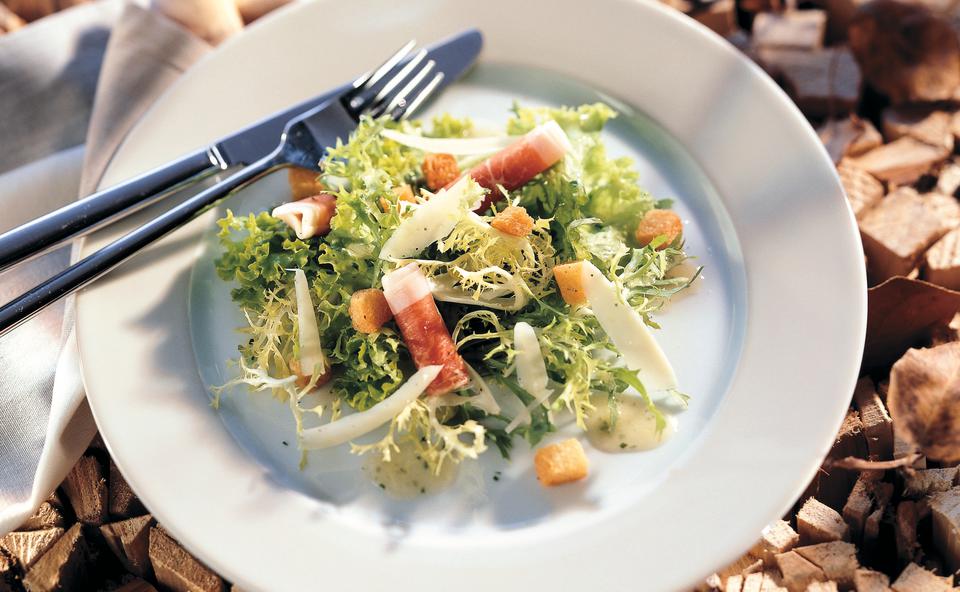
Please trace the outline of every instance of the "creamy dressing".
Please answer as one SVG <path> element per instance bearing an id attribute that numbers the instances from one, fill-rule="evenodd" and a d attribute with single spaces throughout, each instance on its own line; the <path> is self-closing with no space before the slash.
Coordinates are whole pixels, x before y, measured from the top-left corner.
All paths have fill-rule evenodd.
<path id="1" fill-rule="evenodd" d="M 456 478 L 458 466 L 451 462 L 445 462 L 439 474 L 435 474 L 409 443 L 400 443 L 400 451 L 394 451 L 389 462 L 384 462 L 379 454 L 368 455 L 363 464 L 363 471 L 372 479 L 374 483 L 392 497 L 400 499 L 411 499 L 419 496 L 437 492 L 449 486 Z"/>
<path id="2" fill-rule="evenodd" d="M 609 403 L 607 395 L 596 395 L 591 398 L 591 402 L 596 408 L 586 420 L 588 441 L 596 448 L 606 452 L 627 452 L 649 450 L 658 447 L 670 438 L 676 431 L 676 420 L 670 416 L 666 416 L 667 423 L 662 432 L 657 433 L 655 417 L 641 398 L 629 395 L 619 396 L 619 416 L 611 427 Z"/>

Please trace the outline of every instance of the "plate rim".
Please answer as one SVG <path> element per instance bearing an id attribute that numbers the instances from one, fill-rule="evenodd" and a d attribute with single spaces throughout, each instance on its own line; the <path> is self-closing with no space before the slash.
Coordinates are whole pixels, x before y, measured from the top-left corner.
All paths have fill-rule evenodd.
<path id="1" fill-rule="evenodd" d="M 754 79 L 761 71 L 758 66 L 738 55 L 735 49 L 729 46 L 718 36 L 665 7 L 637 0 L 611 0 L 611 2 L 636 6 L 641 12 L 645 10 L 659 18 L 665 18 L 674 25 L 692 32 L 697 36 L 709 39 L 716 51 L 726 52 L 742 62 L 741 67 L 745 64 L 753 73 Z M 87 370 L 90 366 L 82 361 L 93 359 L 84 354 L 85 349 L 88 353 L 93 349 L 82 347 L 90 338 L 92 331 L 86 330 L 86 320 L 81 312 L 93 301 L 89 294 L 97 292 L 92 290 L 86 296 L 82 294 L 78 297 L 77 304 L 78 313 L 77 330 L 78 343 L 81 347 L 81 363 L 84 385 L 88 387 L 97 380 L 88 380 Z M 149 121 L 160 104 L 166 102 L 169 96 L 174 95 L 179 87 L 192 81 L 190 71 L 160 97 L 138 123 L 135 129 L 130 133 L 116 153 L 107 172 L 114 171 L 118 155 L 125 153 L 128 141 L 139 133 L 144 121 Z M 283 9 L 263 19 L 251 27 L 250 31 L 259 31 L 279 29 L 280 25 L 273 24 L 292 21 L 295 15 L 307 11 L 310 4 L 296 4 Z M 860 345 L 858 350 L 855 346 L 852 357 L 859 360 L 863 351 L 862 337 L 865 333 L 866 321 L 866 279 L 863 271 L 863 277 L 858 279 L 863 288 L 856 303 L 857 307 L 852 323 L 860 328 Z M 187 533 L 171 528 L 174 535 L 179 537 L 186 547 L 225 574 L 233 572 L 232 566 L 216 565 L 220 562 L 204 550 L 190 542 L 191 538 Z M 766 75 L 760 75 L 760 82 L 779 96 L 781 108 L 785 107 L 794 119 L 803 119 L 799 112 L 782 91 Z M 832 165 L 812 129 L 804 122 L 808 143 L 813 140 L 819 148 L 821 164 L 826 164 L 831 172 L 835 185 L 839 189 L 839 179 Z M 793 488 L 793 498 L 799 495 L 820 464 L 820 458 L 807 462 L 806 472 Z M 222 59 L 215 56 L 222 55 L 233 47 L 246 42 L 248 34 L 232 40 L 205 57 L 201 61 L 206 62 Z M 848 367 L 846 381 L 839 379 L 838 382 L 845 382 L 850 393 L 860 371 L 858 367 Z M 856 223 L 850 208 L 846 205 L 849 228 L 856 236 L 856 247 L 862 252 L 856 232 Z M 94 401 L 98 397 L 94 396 L 90 400 L 98 425 L 103 425 L 101 416 L 103 412 Z M 792 499 L 781 503 L 780 515 L 794 503 Z M 112 454 L 116 452 L 108 436 L 104 433 L 104 439 Z M 841 414 L 835 421 L 831 433 L 835 432 L 843 418 Z M 732 549 L 726 559 L 733 559 L 739 554 Z M 822 446 L 824 455 L 830 442 L 824 441 Z M 117 461 L 118 466 L 126 470 L 125 462 Z M 748 324 L 746 330 L 745 341 L 750 335 L 750 328 Z M 332 5 L 333 0 L 313 4 Z M 738 377 L 734 376 L 730 389 L 731 391 Z M 726 399 L 719 404 L 724 407 L 728 403 Z M 749 301 L 751 297 L 749 288 L 746 297 Z M 90 243 L 86 241 L 82 248 L 86 249 Z M 749 284 L 750 270 L 746 269 Z M 136 484 L 130 484 L 140 493 Z M 739 366 L 735 374 L 740 375 Z M 240 583 L 245 583 L 241 576 Z M 88 393 L 94 392 L 88 388 Z"/>

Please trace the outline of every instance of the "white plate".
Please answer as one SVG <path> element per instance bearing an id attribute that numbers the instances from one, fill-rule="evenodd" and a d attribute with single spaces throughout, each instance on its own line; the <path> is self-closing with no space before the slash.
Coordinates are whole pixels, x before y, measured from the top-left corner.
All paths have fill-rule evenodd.
<path id="1" fill-rule="evenodd" d="M 307 471 L 297 471 L 292 429 L 282 406 L 265 397 L 233 393 L 219 413 L 210 409 L 205 384 L 222 383 L 239 337 L 231 330 L 240 323 L 223 284 L 211 277 L 213 211 L 177 232 L 78 298 L 78 334 L 88 395 L 104 439 L 130 483 L 161 522 L 194 553 L 246 589 L 449 589 L 485 590 L 556 586 L 566 589 L 674 589 L 691 584 L 750 546 L 766 523 L 784 513 L 813 474 L 841 420 L 859 367 L 865 322 L 865 282 L 859 238 L 831 163 L 801 115 L 766 77 L 718 38 L 658 5 L 616 0 L 581 3 L 553 0 L 394 4 L 385 1 L 310 3 L 272 15 L 192 69 L 146 116 L 116 156 L 104 183 L 119 181 L 347 78 L 381 58 L 408 37 L 430 40 L 475 25 L 487 35 L 480 67 L 431 107 L 502 122 L 513 97 L 529 103 L 579 103 L 607 92 L 626 112 L 607 134 L 612 151 L 637 158 L 645 185 L 659 197 L 675 197 L 687 224 L 688 249 L 706 266 L 704 282 L 658 317 L 664 327 L 659 337 L 693 400 L 676 438 L 655 452 L 629 455 L 591 453 L 592 475 L 586 483 L 547 491 L 536 485 L 523 443 L 509 466 L 490 453 L 448 493 L 411 502 L 391 501 L 359 474 L 357 460 L 341 452 L 312 455 Z M 282 176 L 266 179 L 229 200 L 233 211 L 263 209 L 287 195 Z M 86 242 L 88 252 L 122 230 L 115 228 Z"/>

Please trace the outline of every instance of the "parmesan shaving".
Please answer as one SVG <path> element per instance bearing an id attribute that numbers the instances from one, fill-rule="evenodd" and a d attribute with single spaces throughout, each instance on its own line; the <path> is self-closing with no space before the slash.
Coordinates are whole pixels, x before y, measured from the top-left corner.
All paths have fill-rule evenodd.
<path id="1" fill-rule="evenodd" d="M 429 245 L 449 235 L 459 220 L 471 210 L 473 204 L 483 197 L 483 190 L 471 178 L 465 176 L 448 189 L 442 189 L 425 203 L 418 205 L 411 215 L 403 220 L 383 246 L 379 255 L 381 259 L 393 260 L 409 258 L 418 254 Z"/>
<path id="2" fill-rule="evenodd" d="M 353 414 L 333 422 L 317 427 L 303 430 L 300 440 L 303 449 L 324 449 L 349 442 L 366 434 L 390 422 L 411 403 L 420 397 L 442 369 L 443 365 L 432 365 L 421 368 L 390 396 L 365 411 Z"/>
<path id="3" fill-rule="evenodd" d="M 467 363 L 466 368 L 472 380 L 472 386 L 477 394 L 469 400 L 470 404 L 492 415 L 497 415 L 501 412 L 501 408 L 495 399 L 491 390 L 487 384 L 475 369 Z"/>
<path id="4" fill-rule="evenodd" d="M 300 367 L 306 376 L 321 375 L 326 372 L 326 360 L 321 347 L 317 319 L 305 273 L 302 269 L 295 269 L 295 285 L 300 357 L 299 355 Z"/>
<path id="5" fill-rule="evenodd" d="M 624 302 L 615 285 L 611 282 L 590 262 L 584 262 L 582 266 L 582 281 L 588 302 L 599 323 L 620 352 L 623 360 L 629 369 L 637 371 L 639 378 L 648 389 L 655 390 L 677 389 L 677 380 L 671 364 L 639 314 L 630 306 Z"/>
<path id="6" fill-rule="evenodd" d="M 475 138 L 431 138 L 403 133 L 395 130 L 385 129 L 381 132 L 382 136 L 402 145 L 430 153 L 444 153 L 454 155 L 482 155 L 496 152 L 516 142 L 519 138 L 508 136 L 498 136 Z"/>
<path id="7" fill-rule="evenodd" d="M 516 351 L 515 360 L 518 381 L 521 387 L 535 399 L 527 408 L 528 412 L 540 405 L 549 398 L 553 391 L 547 388 L 548 376 L 537 336 L 533 328 L 527 322 L 518 322 L 514 328 L 514 346 Z M 528 418 L 529 414 L 518 414 L 505 428 L 508 433 L 512 432 L 523 420 Z"/>

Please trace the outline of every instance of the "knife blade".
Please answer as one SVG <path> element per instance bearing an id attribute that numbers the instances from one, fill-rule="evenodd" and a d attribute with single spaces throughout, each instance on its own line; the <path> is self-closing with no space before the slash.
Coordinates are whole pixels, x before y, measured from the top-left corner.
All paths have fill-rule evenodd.
<path id="1" fill-rule="evenodd" d="M 298 115 L 320 105 L 350 88 L 351 84 L 346 84 L 273 114 L 205 147 L 115 186 L 108 188 L 0 235 L 0 272 L 16 264 L 46 252 L 67 241 L 85 235 L 154 203 L 218 171 L 255 162 L 276 148 L 286 123 Z M 436 62 L 436 70 L 445 74 L 438 88 L 443 88 L 457 79 L 473 64 L 483 44 L 482 34 L 475 28 L 451 36 L 426 47 L 428 58 Z"/>

